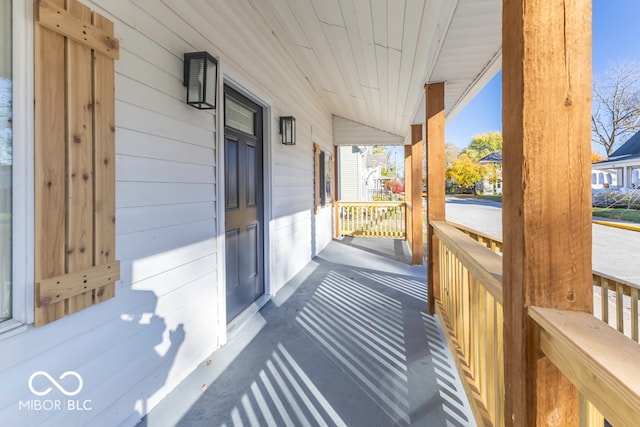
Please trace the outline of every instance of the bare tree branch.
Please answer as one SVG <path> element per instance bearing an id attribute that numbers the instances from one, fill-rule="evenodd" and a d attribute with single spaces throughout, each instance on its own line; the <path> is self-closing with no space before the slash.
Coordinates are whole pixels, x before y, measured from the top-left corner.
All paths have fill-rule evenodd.
<path id="1" fill-rule="evenodd" d="M 610 66 L 604 77 L 594 77 L 592 123 L 592 143 L 600 145 L 604 147 L 608 156 L 613 153 L 621 141 L 625 140 L 640 129 L 640 69 L 640 65 L 630 61 L 625 61 Z"/>

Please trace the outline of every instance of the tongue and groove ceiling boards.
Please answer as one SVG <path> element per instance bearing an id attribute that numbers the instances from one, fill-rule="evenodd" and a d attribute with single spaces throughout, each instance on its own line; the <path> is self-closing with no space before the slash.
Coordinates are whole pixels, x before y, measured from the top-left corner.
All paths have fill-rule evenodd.
<path id="1" fill-rule="evenodd" d="M 502 0 L 247 0 L 270 28 L 273 35 L 293 60 L 330 111 L 336 116 L 405 138 L 410 132 L 410 124 L 424 123 L 424 83 L 446 81 L 445 102 L 447 119 L 451 118 L 499 71 L 501 63 L 501 26 Z"/>

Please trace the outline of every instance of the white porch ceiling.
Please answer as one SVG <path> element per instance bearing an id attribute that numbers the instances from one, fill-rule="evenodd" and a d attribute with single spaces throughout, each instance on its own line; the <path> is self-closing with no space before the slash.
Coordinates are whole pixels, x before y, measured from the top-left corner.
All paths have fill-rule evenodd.
<path id="1" fill-rule="evenodd" d="M 334 138 L 337 145 L 357 146 L 370 145 L 388 146 L 389 145 L 400 145 L 404 144 L 404 137 L 400 136 L 366 125 L 347 119 L 333 115 L 333 128 Z"/>
<path id="2" fill-rule="evenodd" d="M 424 83 L 445 81 L 445 106 L 447 119 L 451 118 L 497 73 L 501 65 L 501 16 L 502 0 L 247 0 L 260 15 L 322 100 L 333 114 L 405 138 L 410 132 L 410 124 L 424 123 Z"/>

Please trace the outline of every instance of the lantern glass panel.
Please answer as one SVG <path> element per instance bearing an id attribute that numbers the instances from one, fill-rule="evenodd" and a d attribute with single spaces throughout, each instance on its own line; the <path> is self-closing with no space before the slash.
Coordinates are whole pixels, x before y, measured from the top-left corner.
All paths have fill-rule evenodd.
<path id="1" fill-rule="evenodd" d="M 295 126 L 295 118 L 291 116 L 286 117 L 281 117 L 280 122 L 281 125 L 282 143 L 288 145 L 295 145 L 295 135 L 296 131 Z"/>
<path id="2" fill-rule="evenodd" d="M 205 84 L 205 92 L 203 96 L 204 102 L 209 105 L 215 107 L 216 103 L 216 94 L 217 90 L 216 83 L 217 65 L 212 59 L 208 57 L 206 61 Z"/>
<path id="3" fill-rule="evenodd" d="M 191 104 L 194 103 L 200 103 L 204 101 L 205 75 L 204 73 L 205 61 L 203 57 L 191 57 L 189 60 L 188 71 L 189 69 L 187 103 Z"/>
<path id="4" fill-rule="evenodd" d="M 284 121 L 284 129 L 283 138 L 285 142 L 285 143 L 289 143 L 291 140 L 291 136 L 292 132 L 291 127 L 291 121 L 288 119 Z"/>
<path id="5" fill-rule="evenodd" d="M 206 52 L 185 53 L 184 60 L 184 84 L 187 88 L 187 103 L 199 109 L 212 109 L 216 108 L 217 91 L 217 63 L 216 59 Z"/>

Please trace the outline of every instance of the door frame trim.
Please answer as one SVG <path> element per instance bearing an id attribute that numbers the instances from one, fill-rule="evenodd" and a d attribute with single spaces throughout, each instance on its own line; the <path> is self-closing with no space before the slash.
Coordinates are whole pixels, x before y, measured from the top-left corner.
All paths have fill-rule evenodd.
<path id="1" fill-rule="evenodd" d="M 216 189 L 217 211 L 217 220 L 218 282 L 218 319 L 220 338 L 219 346 L 224 345 L 237 331 L 254 314 L 271 299 L 273 293 L 271 256 L 272 250 L 272 202 L 273 198 L 272 185 L 273 174 L 272 167 L 273 150 L 271 117 L 272 113 L 271 103 L 262 91 L 239 78 L 234 76 L 222 65 L 219 70 L 222 77 L 219 81 L 219 95 L 216 122 L 218 131 L 216 139 L 217 181 Z M 225 84 L 262 108 L 263 178 L 262 189 L 264 193 L 263 206 L 263 240 L 264 294 L 257 299 L 227 324 L 226 319 L 226 295 L 225 208 L 223 200 L 225 196 L 224 147 L 225 130 L 224 121 L 224 90 Z"/>

